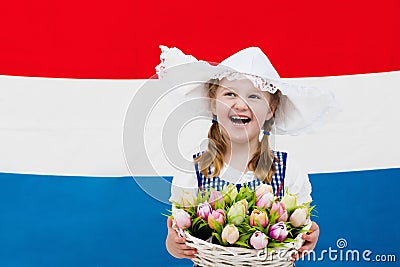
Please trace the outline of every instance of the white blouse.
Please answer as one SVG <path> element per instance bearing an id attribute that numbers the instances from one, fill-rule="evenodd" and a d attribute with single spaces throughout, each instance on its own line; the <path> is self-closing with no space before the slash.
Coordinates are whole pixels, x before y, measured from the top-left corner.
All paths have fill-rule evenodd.
<path id="1" fill-rule="evenodd" d="M 284 190 L 288 189 L 288 192 L 297 196 L 297 201 L 298 205 L 312 201 L 311 194 L 312 189 L 307 172 L 302 168 L 298 162 L 290 158 L 288 153 L 286 161 L 285 188 Z M 173 177 L 170 201 L 172 201 L 180 203 L 184 193 L 188 193 L 197 196 L 198 189 L 198 185 L 196 173 L 189 173 Z M 250 171 L 243 173 L 231 167 L 227 164 L 225 164 L 220 173 L 220 178 L 228 182 L 236 184 L 242 184 L 257 179 L 254 175 L 252 171 Z"/>

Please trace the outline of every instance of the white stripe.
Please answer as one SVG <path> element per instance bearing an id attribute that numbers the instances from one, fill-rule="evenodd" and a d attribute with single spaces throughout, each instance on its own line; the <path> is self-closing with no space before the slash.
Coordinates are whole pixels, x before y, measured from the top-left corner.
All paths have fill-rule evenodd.
<path id="1" fill-rule="evenodd" d="M 400 98 L 400 71 L 393 72 L 318 78 L 296 79 L 299 83 L 329 88 L 334 91 L 342 110 L 331 122 L 315 133 L 296 137 L 284 137 L 280 136 L 276 137 L 277 146 L 281 149 L 287 149 L 305 164 L 312 173 L 336 172 L 390 168 L 400 168 L 400 142 L 398 141 L 399 129 L 398 125 L 399 121 L 400 107 L 398 103 Z"/>
<path id="2" fill-rule="evenodd" d="M 122 176 L 129 175 L 123 156 L 122 138 L 123 120 L 130 101 L 138 88 L 146 80 L 94 80 L 35 78 L 0 76 L 0 172 L 95 176 Z M 400 167 L 400 142 L 398 142 L 398 127 L 400 108 L 398 101 L 400 97 L 400 72 L 394 72 L 344 76 L 294 79 L 303 84 L 327 87 L 333 89 L 341 106 L 343 111 L 317 133 L 295 137 L 276 137 L 276 148 L 289 151 L 302 161 L 312 173 Z M 196 137 L 192 137 L 190 145 L 196 146 Z M 189 159 L 194 148 L 187 148 Z"/>
<path id="3" fill-rule="evenodd" d="M 136 90 L 144 80 L 96 80 L 35 78 L 0 76 L 0 172 L 93 176 L 118 176 L 129 175 L 123 158 L 122 138 L 123 118 L 128 105 Z"/>

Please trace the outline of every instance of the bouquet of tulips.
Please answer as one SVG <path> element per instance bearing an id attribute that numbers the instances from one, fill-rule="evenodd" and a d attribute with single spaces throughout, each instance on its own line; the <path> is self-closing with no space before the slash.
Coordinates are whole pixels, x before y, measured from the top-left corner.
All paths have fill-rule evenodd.
<path id="1" fill-rule="evenodd" d="M 212 190 L 206 193 L 200 194 L 196 197 L 187 194 L 180 203 L 174 203 L 175 208 L 171 215 L 176 229 L 181 233 L 185 231 L 194 237 L 224 246 L 249 248 L 258 250 L 262 249 L 285 248 L 288 243 L 294 242 L 296 237 L 307 231 L 305 226 L 309 221 L 310 214 L 314 207 L 308 203 L 298 206 L 296 196 L 286 193 L 282 200 L 274 196 L 270 185 L 264 184 L 257 187 L 255 191 L 244 185 L 237 191 L 236 186 L 231 184 L 220 191 Z"/>

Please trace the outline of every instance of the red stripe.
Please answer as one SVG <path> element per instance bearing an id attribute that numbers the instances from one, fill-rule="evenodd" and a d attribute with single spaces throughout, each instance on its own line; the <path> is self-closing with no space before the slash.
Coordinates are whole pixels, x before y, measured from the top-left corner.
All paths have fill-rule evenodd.
<path id="1" fill-rule="evenodd" d="M 275 195 L 277 197 L 279 197 L 279 194 L 283 187 L 284 183 L 284 182 L 283 180 L 280 184 L 280 185 Z"/>
<path id="2" fill-rule="evenodd" d="M 188 53 L 205 60 L 218 61 L 247 46 L 259 46 L 264 49 L 282 77 L 319 76 L 400 70 L 400 57 L 398 49 L 400 45 L 400 0 L 367 1 L 353 0 L 322 1 L 318 0 L 302 1 L 261 1 L 243 2 L 241 6 L 228 2 L 206 0 L 194 6 L 194 2 L 154 1 L 135 1 L 125 0 L 103 1 L 83 1 L 79 0 L 61 1 L 48 0 L 34 1 L 9 1 L 0 4 L 0 24 L 2 28 L 0 42 L 0 74 L 32 76 L 90 78 L 147 78 L 154 73 L 154 67 L 159 61 L 159 44 L 178 47 Z"/>

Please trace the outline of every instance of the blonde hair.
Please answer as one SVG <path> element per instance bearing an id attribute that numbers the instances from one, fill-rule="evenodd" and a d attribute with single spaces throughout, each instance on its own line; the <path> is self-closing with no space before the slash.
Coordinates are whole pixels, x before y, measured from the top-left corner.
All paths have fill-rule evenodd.
<path id="1" fill-rule="evenodd" d="M 217 122 L 213 122 L 213 123 L 209 130 L 208 135 L 209 142 L 207 151 L 197 157 L 195 160 L 201 173 L 206 177 L 212 177 L 219 176 L 221 170 L 224 164 L 224 155 L 227 149 L 227 144 L 225 139 L 221 133 L 219 125 Z M 268 135 L 263 135 L 262 139 L 259 143 L 256 151 L 247 165 L 250 170 L 254 171 L 256 177 L 260 180 L 270 183 L 275 172 L 276 168 L 273 162 L 280 162 L 273 154 L 269 146 Z M 211 99 L 215 99 L 220 80 L 216 79 L 211 79 L 206 83 L 206 87 L 208 90 L 208 95 Z M 281 93 L 279 90 L 274 94 L 270 94 L 270 99 L 269 104 L 274 115 L 275 113 L 275 111 L 279 104 Z M 265 122 L 263 126 L 263 131 L 270 131 L 274 122 L 274 116 L 271 119 Z M 212 165 L 214 167 L 212 173 L 208 173 Z"/>

